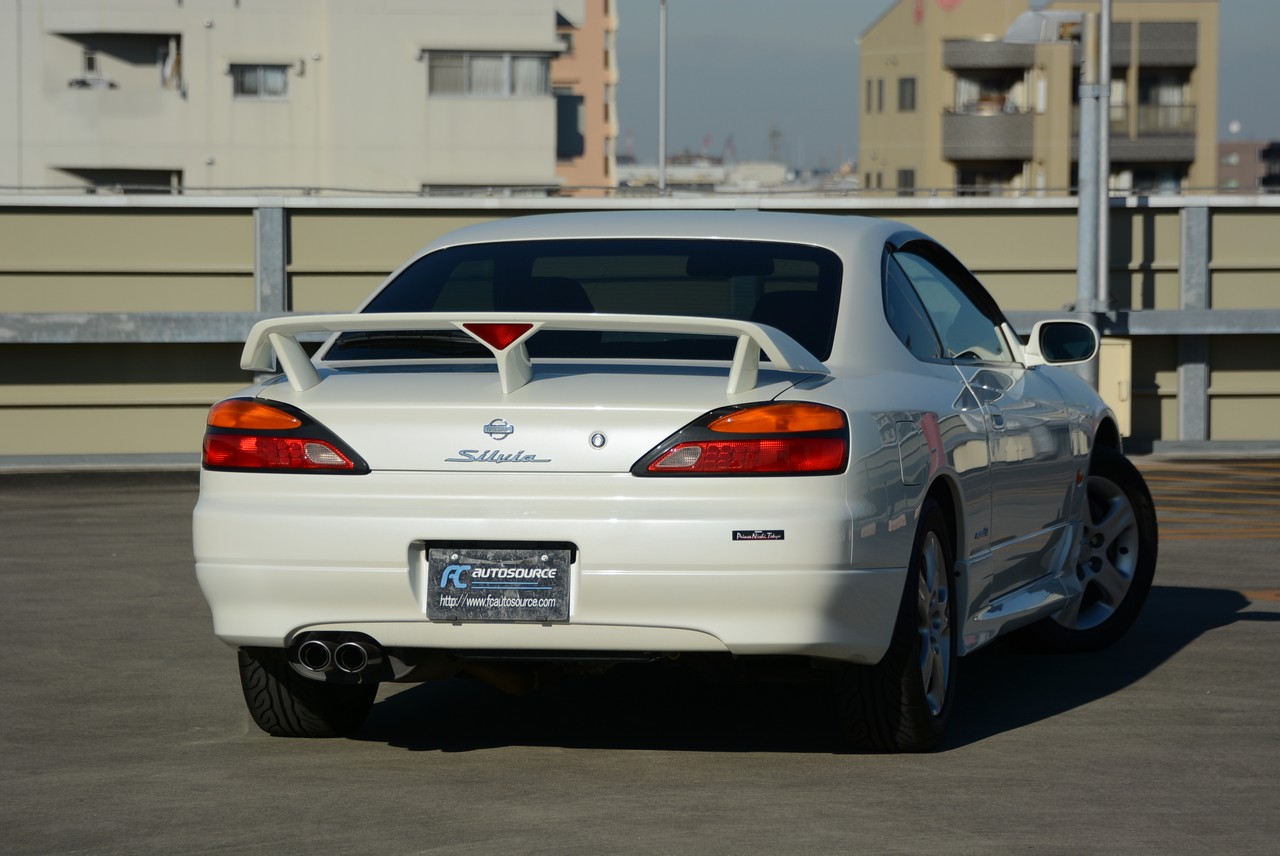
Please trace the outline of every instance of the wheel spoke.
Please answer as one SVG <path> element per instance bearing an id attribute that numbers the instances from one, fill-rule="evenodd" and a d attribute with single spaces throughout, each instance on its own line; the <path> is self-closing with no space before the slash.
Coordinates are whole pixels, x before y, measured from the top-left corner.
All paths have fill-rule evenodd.
<path id="1" fill-rule="evenodd" d="M 927 637 L 922 640 L 922 647 L 921 670 L 923 686 L 926 696 L 930 696 L 932 692 L 932 686 L 936 665 L 936 655 Z"/>
<path id="2" fill-rule="evenodd" d="M 1102 519 L 1095 524 L 1095 530 L 1102 535 L 1106 544 L 1112 544 L 1136 526 L 1136 518 L 1130 504 L 1121 497 L 1112 501 Z"/>
<path id="3" fill-rule="evenodd" d="M 1118 607 L 1123 600 L 1128 591 L 1131 581 L 1130 577 L 1110 561 L 1104 561 L 1102 568 L 1091 580 L 1105 594 L 1104 601 L 1112 608 Z"/>

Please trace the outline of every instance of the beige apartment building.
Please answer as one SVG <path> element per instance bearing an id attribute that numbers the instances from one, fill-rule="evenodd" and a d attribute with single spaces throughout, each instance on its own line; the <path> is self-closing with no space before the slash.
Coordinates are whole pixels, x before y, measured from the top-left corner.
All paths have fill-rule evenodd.
<path id="1" fill-rule="evenodd" d="M 1082 13 L 1099 12 L 1099 1 L 1056 2 L 1033 12 L 1026 0 L 898 0 L 861 36 L 859 170 L 864 189 L 899 193 L 940 192 L 968 195 L 1062 195 L 1077 187 Z M 1110 182 L 1115 193 L 1207 192 L 1217 186 L 1218 0 L 1115 0 L 1111 33 Z"/>
<path id="2" fill-rule="evenodd" d="M 616 0 L 557 0 L 557 31 L 564 49 L 551 63 L 551 83 L 557 106 L 557 171 L 564 183 L 564 195 L 603 196 L 617 186 L 616 142 L 618 135 L 616 92 L 618 77 L 616 42 L 617 23 Z"/>
<path id="3" fill-rule="evenodd" d="M 583 124 L 583 158 L 557 158 L 557 94 L 579 91 L 589 114 L 599 116 L 614 110 L 604 88 L 613 71 L 610 12 L 603 0 L 575 0 L 579 9 L 558 17 L 556 0 L 126 0 L 0 0 L 0 189 L 146 187 L 160 189 L 342 190 L 363 192 L 547 194 L 580 177 L 566 169 L 579 159 L 601 166 L 612 153 L 602 128 Z M 552 65 L 565 49 L 563 25 L 571 21 L 576 51 L 591 51 L 606 67 L 600 80 L 581 71 L 553 85 Z M 602 183 L 604 176 L 592 174 L 580 183 Z"/>

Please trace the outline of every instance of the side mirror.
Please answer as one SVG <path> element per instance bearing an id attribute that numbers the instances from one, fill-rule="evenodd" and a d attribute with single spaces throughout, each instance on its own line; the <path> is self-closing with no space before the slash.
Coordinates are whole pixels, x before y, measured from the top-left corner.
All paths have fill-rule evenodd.
<path id="1" fill-rule="evenodd" d="M 1053 320 L 1039 322 L 1034 325 L 1028 343 L 1023 349 L 1027 366 L 1044 365 L 1073 365 L 1088 362 L 1098 353 L 1100 343 L 1099 334 L 1092 325 L 1076 320 Z"/>

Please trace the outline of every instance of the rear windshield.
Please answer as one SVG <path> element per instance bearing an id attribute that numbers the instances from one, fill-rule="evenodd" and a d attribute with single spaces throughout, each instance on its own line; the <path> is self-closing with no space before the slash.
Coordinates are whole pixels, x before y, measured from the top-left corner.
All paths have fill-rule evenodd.
<path id="1" fill-rule="evenodd" d="M 598 239 L 594 240 L 549 240 L 468 245 L 445 249 L 420 258 L 386 286 L 370 301 L 364 312 L 528 312 L 613 313 L 692 316 L 749 320 L 773 326 L 790 335 L 820 360 L 830 357 L 839 296 L 842 264 L 830 250 L 794 244 L 721 240 L 657 239 Z M 663 333 L 548 331 L 536 334 L 527 342 L 531 357 L 555 357 L 729 360 L 733 357 L 734 339 L 726 337 Z M 344 333 L 325 356 L 331 360 L 490 356 L 487 350 L 460 331 Z"/>

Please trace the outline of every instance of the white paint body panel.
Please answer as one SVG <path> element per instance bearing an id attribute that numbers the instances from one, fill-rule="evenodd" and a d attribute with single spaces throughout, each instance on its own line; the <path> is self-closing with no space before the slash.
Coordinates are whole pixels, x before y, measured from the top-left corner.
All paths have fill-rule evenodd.
<path id="1" fill-rule="evenodd" d="M 204 472 L 195 545 L 200 583 L 214 608 L 215 633 L 233 645 L 282 645 L 303 629 L 360 628 L 383 643 L 414 647 L 591 650 L 710 650 L 740 653 L 801 653 L 874 662 L 881 655 L 902 588 L 904 568 L 852 568 L 850 523 L 843 476 L 773 480 L 776 503 L 743 493 L 739 479 L 637 479 L 627 474 L 382 473 L 350 478 Z M 459 625 L 425 620 L 423 541 L 512 541 L 567 540 L 580 549 L 571 580 L 571 617 L 568 625 Z M 732 529 L 786 530 L 786 540 L 766 543 L 731 541 Z M 247 493 L 246 480 L 263 482 Z"/>
<path id="2" fill-rule="evenodd" d="M 217 635 L 231 645 L 286 646 L 303 631 L 344 630 L 366 633 L 384 645 L 452 650 L 727 652 L 735 654 L 795 654 L 874 664 L 886 650 L 901 597 L 919 510 L 931 491 L 951 497 L 964 653 L 1007 629 L 1047 615 L 1078 594 L 1073 573 L 1083 501 L 1081 481 L 1099 424 L 1111 417 L 1099 398 L 1072 375 L 1050 367 L 986 366 L 1008 383 L 1001 395 L 982 393 L 971 367 L 918 361 L 885 323 L 879 269 L 886 242 L 911 231 L 898 224 L 846 217 L 665 212 L 529 217 L 460 230 L 422 251 L 475 242 L 574 237 L 710 237 L 794 242 L 830 248 L 844 263 L 838 322 L 825 376 L 762 364 L 755 388 L 733 395 L 724 363 L 534 360 L 529 381 L 505 394 L 492 361 L 438 360 L 391 366 L 316 363 L 319 382 L 300 390 L 277 377 L 243 393 L 297 406 L 325 425 L 369 461 L 368 476 L 204 472 L 193 526 L 198 579 L 211 607 Z M 840 407 L 850 420 L 848 472 L 827 476 L 641 478 L 629 473 L 635 461 L 682 426 L 720 406 L 778 399 L 814 401 Z M 549 625 L 433 622 L 425 616 L 425 542 L 571 542 L 579 552 L 571 570 L 569 622 Z M 532 452 L 538 460 L 495 464 L 457 460 L 462 449 Z M 784 531 L 783 540 L 734 542 L 734 530 Z M 497 418 L 514 426 L 514 434 L 495 442 L 482 429 Z M 597 431 L 608 438 L 602 449 L 588 442 Z"/>

